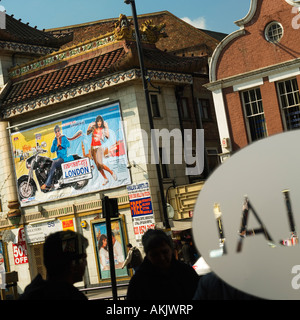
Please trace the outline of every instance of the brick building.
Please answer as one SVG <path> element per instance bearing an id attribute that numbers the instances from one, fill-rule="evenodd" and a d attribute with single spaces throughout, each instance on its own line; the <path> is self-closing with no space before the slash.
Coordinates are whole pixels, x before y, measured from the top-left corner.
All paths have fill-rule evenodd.
<path id="1" fill-rule="evenodd" d="M 118 199 L 120 215 L 113 223 L 113 227 L 120 242 L 138 244 L 143 230 L 156 224 L 163 225 L 164 218 L 161 209 L 156 171 L 150 160 L 150 145 L 142 133 L 150 137 L 149 126 L 133 27 L 125 16 L 104 23 L 107 29 L 101 31 L 97 29 L 101 22 L 70 27 L 63 30 L 39 31 L 26 25 L 10 16 L 6 30 L 0 30 L 0 58 L 3 71 L 3 84 L 0 95 L 1 105 L 1 160 L 0 191 L 2 206 L 0 217 L 0 253 L 4 253 L 7 270 L 19 272 L 19 292 L 23 289 L 37 273 L 45 274 L 41 260 L 44 236 L 52 230 L 74 229 L 89 238 L 88 269 L 83 282 L 86 286 L 109 281 L 109 276 L 101 264 L 98 252 L 98 238 L 105 230 L 102 213 L 101 194 Z M 164 37 L 168 29 L 161 21 L 148 21 L 156 16 L 151 15 L 141 22 L 144 58 L 151 85 L 150 97 L 155 128 L 173 130 L 204 128 L 207 154 L 206 171 L 201 175 L 196 176 L 195 181 L 202 181 L 215 166 L 219 145 L 215 116 L 210 92 L 201 85 L 208 80 L 208 57 L 219 42 L 205 32 L 194 28 L 168 13 L 161 16 L 169 17 L 174 36 Z M 175 210 L 175 220 L 188 217 L 202 183 L 185 188 L 195 177 L 186 176 L 186 164 L 172 162 L 168 165 L 162 165 L 163 181 L 166 194 L 174 179 L 181 189 L 174 188 L 171 196 Z M 57 125 L 70 143 L 69 149 L 73 158 L 66 166 L 63 173 L 64 180 L 54 177 L 48 189 L 41 189 L 50 172 L 50 163 L 56 155 L 51 149 Z M 102 129 L 110 135 L 103 137 L 102 164 L 95 160 L 89 127 L 101 115 L 108 128 Z M 175 30 L 179 26 L 198 37 L 193 43 L 187 36 L 187 43 L 172 47 L 171 43 L 176 41 Z M 146 197 L 146 209 L 153 212 L 146 220 L 132 214 L 143 205 L 133 199 L 143 193 L 151 196 L 150 200 Z M 22 213 L 18 222 L 11 222 L 8 204 L 19 199 Z M 118 282 L 130 278 L 129 270 L 117 267 Z M 180 147 L 171 144 L 170 154 L 181 153 Z M 167 43 L 163 50 L 156 45 L 165 39 Z M 74 176 L 82 171 L 87 175 L 79 180 Z M 102 175 L 103 163 L 106 167 L 106 178 Z M 159 148 L 162 156 L 165 152 L 162 143 Z M 131 191 L 138 188 L 144 189 L 139 193 Z M 75 166 L 79 171 L 67 169 Z"/>
<path id="2" fill-rule="evenodd" d="M 259 139 L 288 130 L 298 129 L 300 125 L 300 98 L 299 94 L 300 76 L 300 45 L 297 40 L 299 36 L 299 29 L 295 23 L 299 20 L 299 12 L 292 1 L 276 0 L 251 0 L 250 9 L 246 17 L 234 23 L 241 28 L 227 36 L 218 46 L 214 52 L 210 65 L 210 82 L 206 87 L 212 90 L 222 146 L 223 157 Z"/>

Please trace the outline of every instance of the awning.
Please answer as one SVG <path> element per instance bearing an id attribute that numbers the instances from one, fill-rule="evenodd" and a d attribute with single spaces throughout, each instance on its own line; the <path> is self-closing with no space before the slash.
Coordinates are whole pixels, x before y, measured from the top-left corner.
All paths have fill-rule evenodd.
<path id="1" fill-rule="evenodd" d="M 171 230 L 177 232 L 187 230 L 192 228 L 192 218 L 188 219 L 180 220 L 173 220 L 173 227 L 171 224 Z"/>

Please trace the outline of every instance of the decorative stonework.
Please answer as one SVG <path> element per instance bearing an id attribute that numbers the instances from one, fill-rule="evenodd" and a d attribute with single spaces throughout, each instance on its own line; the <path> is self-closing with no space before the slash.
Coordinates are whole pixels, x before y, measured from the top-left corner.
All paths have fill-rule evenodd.
<path id="1" fill-rule="evenodd" d="M 50 54 L 58 50 L 56 49 L 47 47 L 32 45 L 19 43 L 3 41 L 0 41 L 0 48 L 2 49 L 11 51 L 16 52 L 30 53 L 41 54 Z"/>
<path id="2" fill-rule="evenodd" d="M 128 71 L 107 76 L 97 80 L 85 83 L 76 87 L 73 87 L 66 90 L 23 103 L 14 105 L 13 107 L 4 111 L 3 115 L 4 119 L 8 119 L 20 114 L 44 107 L 74 98 L 96 91 L 116 85 L 128 81 L 141 78 L 141 73 L 139 69 L 133 69 Z M 192 75 L 160 71 L 153 71 L 149 70 L 148 73 L 150 80 L 155 81 L 174 82 L 187 84 L 191 84 L 193 81 Z"/>
<path id="3" fill-rule="evenodd" d="M 135 41 L 135 33 L 132 22 L 128 20 L 126 16 L 121 14 L 118 21 L 114 25 L 114 31 L 83 43 L 79 45 L 52 53 L 42 58 L 34 60 L 30 63 L 10 69 L 9 74 L 9 78 L 16 78 L 63 61 L 64 61 L 100 48 L 106 45 L 109 45 L 117 41 L 126 40 Z M 147 20 L 141 25 L 140 32 L 142 41 L 153 43 L 157 42 L 161 38 L 167 36 L 164 30 L 166 24 L 154 25 L 152 20 Z M 33 49 L 34 46 L 29 46 Z"/>
<path id="4" fill-rule="evenodd" d="M 110 44 L 115 41 L 114 35 L 112 34 L 99 38 L 87 43 L 83 44 L 79 46 L 70 48 L 56 52 L 40 59 L 34 61 L 25 65 L 17 67 L 11 69 L 9 73 L 10 78 L 20 77 L 26 74 L 37 70 L 54 64 L 74 57 L 88 52 L 88 51 L 97 49 L 105 45 Z"/>
<path id="5" fill-rule="evenodd" d="M 140 29 L 142 40 L 152 43 L 156 43 L 159 39 L 167 37 L 167 35 L 164 30 L 166 25 L 165 23 L 159 24 L 160 25 L 155 25 L 153 24 L 153 20 L 147 20 L 141 25 Z"/>
<path id="6" fill-rule="evenodd" d="M 114 25 L 114 32 L 93 39 L 76 46 L 55 52 L 26 64 L 12 68 L 9 74 L 12 80 L 17 82 L 18 78 L 36 72 L 42 72 L 45 68 L 78 56 L 88 54 L 96 50 L 113 44 L 121 40 L 134 40 L 135 34 L 132 24 L 125 15 L 120 15 L 119 19 Z M 132 69 L 125 72 L 121 72 L 105 76 L 99 79 L 82 82 L 80 85 L 73 85 L 59 91 L 50 94 L 42 94 L 37 98 L 17 103 L 10 107 L 3 110 L 3 116 L 5 120 L 30 111 L 74 98 L 128 81 L 141 78 L 140 70 L 136 69 Z M 148 75 L 152 81 L 158 81 L 182 83 L 186 83 L 191 84 L 193 80 L 192 75 L 170 72 L 148 70 Z M 164 30 L 165 24 L 154 25 L 152 20 L 147 20 L 141 26 L 141 36 L 143 40 L 151 43 L 155 43 L 162 37 L 166 37 Z"/>
<path id="7" fill-rule="evenodd" d="M 115 29 L 114 30 L 114 35 L 116 40 L 130 39 L 130 40 L 134 38 L 134 34 L 133 36 L 134 31 L 132 28 L 133 23 L 132 22 L 128 20 L 126 16 L 122 14 L 120 14 L 119 19 L 114 25 Z"/>
<path id="8" fill-rule="evenodd" d="M 39 211 L 22 215 L 21 224 L 27 224 L 27 223 L 40 221 L 42 223 L 44 219 L 51 218 L 60 218 L 65 216 L 76 215 L 88 215 L 92 212 L 97 211 L 99 212 L 102 208 L 102 204 L 101 200 L 92 200 L 92 201 L 80 203 L 71 205 L 63 206 L 59 208 L 54 208 L 49 210 L 42 208 Z M 121 194 L 123 195 L 117 196 L 119 209 L 123 209 L 129 207 L 129 199 L 128 194 Z M 7 219 L 0 219 L 0 231 L 8 227 L 12 227 L 12 223 Z"/>

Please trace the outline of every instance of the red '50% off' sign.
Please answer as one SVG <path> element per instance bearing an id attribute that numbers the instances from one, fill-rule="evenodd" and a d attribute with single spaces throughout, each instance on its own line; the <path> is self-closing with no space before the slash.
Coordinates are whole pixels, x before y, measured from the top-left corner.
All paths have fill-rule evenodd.
<path id="1" fill-rule="evenodd" d="M 15 245 L 16 244 L 13 244 L 13 248 L 14 260 L 15 265 L 24 264 L 24 263 L 28 263 L 27 251 L 26 244 L 25 242 L 22 242 Z"/>
<path id="2" fill-rule="evenodd" d="M 24 264 L 24 263 L 28 263 L 27 248 L 26 244 L 25 239 L 24 229 L 20 229 L 19 234 L 18 240 L 19 240 L 17 244 L 13 244 L 13 249 L 14 261 L 15 265 Z"/>

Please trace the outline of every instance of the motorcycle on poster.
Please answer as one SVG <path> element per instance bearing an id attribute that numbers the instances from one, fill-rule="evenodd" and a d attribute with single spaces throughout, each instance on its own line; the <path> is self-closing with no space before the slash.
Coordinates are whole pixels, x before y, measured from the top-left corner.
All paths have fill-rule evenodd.
<path id="1" fill-rule="evenodd" d="M 53 122 L 12 133 L 11 138 L 17 181 L 19 199 L 22 206 L 27 206 L 68 197 L 127 185 L 131 183 L 130 173 L 127 167 L 128 161 L 119 103 L 110 105 L 79 114 Z"/>

